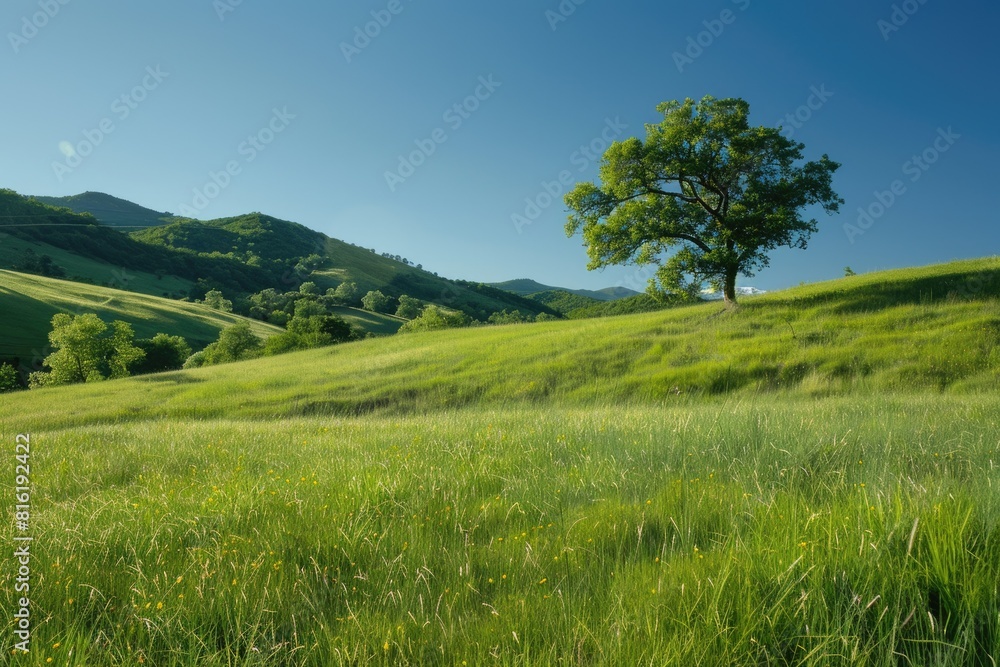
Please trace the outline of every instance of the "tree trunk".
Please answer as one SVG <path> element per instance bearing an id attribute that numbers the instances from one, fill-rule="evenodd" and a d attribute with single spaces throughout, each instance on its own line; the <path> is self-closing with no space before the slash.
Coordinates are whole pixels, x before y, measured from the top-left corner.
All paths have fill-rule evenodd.
<path id="1" fill-rule="evenodd" d="M 725 276 L 724 289 L 724 301 L 727 307 L 736 307 L 736 285 L 737 271 L 734 269 L 727 269 Z"/>

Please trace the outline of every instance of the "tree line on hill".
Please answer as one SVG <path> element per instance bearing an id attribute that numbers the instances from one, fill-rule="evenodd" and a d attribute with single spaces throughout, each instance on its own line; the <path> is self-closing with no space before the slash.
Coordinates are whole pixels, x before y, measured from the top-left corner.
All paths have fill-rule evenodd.
<path id="1" fill-rule="evenodd" d="M 387 252 L 384 252 L 379 256 L 399 262 L 408 266 L 412 266 L 420 270 L 423 268 L 421 264 L 415 264 L 408 259 L 399 255 L 395 255 Z"/>

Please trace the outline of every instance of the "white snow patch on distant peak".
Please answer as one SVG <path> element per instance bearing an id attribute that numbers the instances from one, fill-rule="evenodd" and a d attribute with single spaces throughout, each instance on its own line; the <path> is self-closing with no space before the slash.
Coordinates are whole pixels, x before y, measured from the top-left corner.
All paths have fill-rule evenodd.
<path id="1" fill-rule="evenodd" d="M 766 291 L 750 286 L 736 286 L 736 292 L 738 296 L 754 296 L 767 293 Z M 709 288 L 701 291 L 702 298 L 711 299 L 722 299 L 723 295 L 721 291 L 716 291 Z"/>

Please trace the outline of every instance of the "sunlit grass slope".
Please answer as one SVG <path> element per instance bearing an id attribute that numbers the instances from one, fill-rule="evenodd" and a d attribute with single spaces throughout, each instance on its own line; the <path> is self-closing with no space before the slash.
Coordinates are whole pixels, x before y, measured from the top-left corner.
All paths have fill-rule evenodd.
<path id="1" fill-rule="evenodd" d="M 0 268 L 13 267 L 24 258 L 26 251 L 30 250 L 37 255 L 49 255 L 54 263 L 65 270 L 67 279 L 82 278 L 97 285 L 113 285 L 126 287 L 130 291 L 158 296 L 177 297 L 186 295 L 194 285 L 193 281 L 187 280 L 170 275 L 157 276 L 156 274 L 130 269 L 122 269 L 96 259 L 85 257 L 55 246 L 8 235 L 0 241 Z"/>
<path id="2" fill-rule="evenodd" d="M 65 407 L 78 405 L 89 420 L 116 419 L 119 415 L 228 417 L 282 416 L 428 410 L 468 405 L 556 402 L 566 405 L 641 403 L 665 404 L 704 395 L 839 395 L 902 391 L 969 392 L 997 390 L 1000 362 L 999 260 L 989 259 L 849 278 L 746 300 L 734 313 L 712 303 L 640 315 L 577 321 L 467 329 L 396 336 L 237 364 L 78 388 L 53 389 L 39 395 L 20 395 L 6 399 L 53 424 L 65 420 Z"/>
<path id="3" fill-rule="evenodd" d="M 159 332 L 183 336 L 196 350 L 214 341 L 222 328 L 244 318 L 200 305 L 98 286 L 0 270 L 0 357 L 30 358 L 34 351 L 45 347 L 52 317 L 57 312 L 78 313 L 95 313 L 107 322 L 118 319 L 131 323 L 138 338 L 150 337 Z M 281 332 L 280 328 L 261 322 L 249 320 L 257 334 L 264 337 Z"/>
<path id="4" fill-rule="evenodd" d="M 355 308 L 338 306 L 333 308 L 332 312 L 346 321 L 378 335 L 390 335 L 396 333 L 407 320 L 391 315 L 376 313 Z"/>

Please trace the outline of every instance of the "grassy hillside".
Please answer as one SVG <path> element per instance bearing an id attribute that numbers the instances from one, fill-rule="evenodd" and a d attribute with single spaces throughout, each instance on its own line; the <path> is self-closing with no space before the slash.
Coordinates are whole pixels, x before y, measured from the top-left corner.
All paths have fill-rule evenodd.
<path id="1" fill-rule="evenodd" d="M 107 228 L 95 225 L 92 218 L 60 212 L 7 192 L 0 192 L 0 205 L 8 204 L 6 211 L 21 216 L 0 220 L 0 247 L 0 269 L 16 268 L 31 251 L 38 257 L 47 256 L 65 272 L 65 279 L 178 300 L 192 292 L 198 278 L 211 277 L 214 283 L 221 282 L 229 294 L 239 294 L 241 285 L 251 288 L 267 284 L 267 274 L 232 258 L 199 257 L 187 251 L 144 244 Z M 245 219 L 233 219 L 217 233 L 231 239 L 242 239 L 251 251 L 258 243 L 270 253 L 315 249 L 307 240 L 324 237 L 300 227 L 300 247 L 296 247 L 283 228 L 276 230 Z M 56 310 L 45 305 L 31 315 L 33 326 L 17 333 L 17 340 L 0 338 L 0 358 L 25 355 L 32 349 L 44 347 L 49 320 Z M 403 323 L 398 318 L 370 313 L 351 308 L 342 308 L 337 311 L 350 322 L 376 334 L 394 334 Z M 272 281 L 285 289 L 296 289 L 296 281 L 284 262 L 275 260 L 279 272 L 294 279 Z M 197 348 L 206 343 L 203 339 L 214 331 L 201 326 L 193 328 L 192 344 Z M 182 228 L 185 239 L 198 238 L 201 233 L 212 234 L 196 225 Z M 79 238 L 91 238 L 95 241 L 93 254 L 75 243 Z M 17 305 L 0 297 L 0 308 L 13 310 Z M 176 225 L 148 231 L 155 237 L 169 229 L 178 230 Z M 70 301 L 79 293 L 80 287 L 70 286 Z M 111 259 L 127 260 L 125 264 L 112 264 Z M 207 265 L 213 269 L 207 274 L 200 273 Z M 171 274 L 169 270 L 176 270 L 187 278 Z M 154 268 L 155 273 L 135 268 Z M 52 245 L 41 238 L 64 246 Z"/>
<path id="2" fill-rule="evenodd" d="M 360 327 L 366 331 L 381 335 L 388 335 L 395 334 L 407 320 L 391 315 L 371 312 L 355 308 L 343 307 L 333 307 L 332 312 L 349 323 Z"/>
<path id="3" fill-rule="evenodd" d="M 0 433 L 12 444 L 15 433 L 31 432 L 31 519 L 25 532 L 5 521 L 0 539 L 32 536 L 32 608 L 46 613 L 33 629 L 32 653 L 17 664 L 346 666 L 450 664 L 991 665 L 1000 657 L 1000 504 L 998 359 L 1000 260 L 989 259 L 843 279 L 748 300 L 736 313 L 708 303 L 647 315 L 400 336 L 221 367 L 7 395 L 0 404 Z M 0 559 L 0 606 L 14 610 L 14 560 L 9 549 Z M 0 630 L 11 636 L 15 625 L 9 613 Z"/>
<path id="4" fill-rule="evenodd" d="M 987 259 L 854 277 L 749 299 L 733 313 L 720 304 L 707 303 L 640 315 L 550 323 L 442 331 L 366 341 L 239 364 L 136 380 L 133 392 L 111 382 L 95 387 L 50 390 L 66 393 L 48 419 L 52 425 L 61 423 L 62 406 L 105 401 L 106 407 L 86 411 L 89 420 L 113 420 L 123 413 L 160 417 L 288 416 L 321 414 L 400 413 L 479 405 L 499 405 L 556 401 L 561 405 L 669 404 L 694 397 L 771 394 L 777 396 L 875 395 L 882 392 L 923 391 L 958 393 L 994 391 L 1000 388 L 1000 259 Z M 12 405 L 39 404 L 36 398 L 27 395 L 11 398 Z"/>
<path id="5" fill-rule="evenodd" d="M 5 395 L 0 403 L 0 434 L 13 447 L 14 433 L 31 433 L 31 515 L 26 531 L 5 521 L 0 539 L 31 535 L 31 605 L 37 613 L 31 652 L 17 664 L 200 665 L 634 665 L 991 665 L 1000 657 L 1000 499 L 998 365 L 1000 260 L 994 258 L 849 278 L 751 299 L 733 313 L 712 302 L 645 315 L 396 336 L 233 365 Z M 16 564 L 9 549 L 0 558 L 0 606 L 13 611 Z M 0 631 L 14 636 L 10 613 Z"/>
<path id="6" fill-rule="evenodd" d="M 323 252 L 329 264 L 318 272 L 317 282 L 332 286 L 347 281 L 356 282 L 363 293 L 377 288 L 396 297 L 404 293 L 419 298 L 438 302 L 453 292 L 460 293 L 457 286 L 430 273 L 380 255 L 371 250 L 326 237 Z"/>
<path id="7" fill-rule="evenodd" d="M 87 282 L 97 285 L 114 287 L 140 293 L 171 298 L 181 298 L 187 295 L 195 282 L 164 273 L 157 274 L 110 265 L 106 262 L 82 256 L 67 250 L 45 243 L 8 236 L 0 241 L 0 268 L 10 268 L 18 265 L 30 250 L 39 256 L 48 255 L 56 265 L 64 269 L 66 278 L 78 282 Z"/>
<path id="8" fill-rule="evenodd" d="M 243 318 L 199 305 L 97 286 L 0 270 L 0 305 L 3 315 L 0 319 L 0 359 L 18 358 L 29 364 L 34 357 L 34 350 L 42 350 L 46 345 L 53 315 L 59 312 L 76 313 L 94 312 L 107 322 L 118 319 L 131 323 L 138 338 L 150 337 L 161 332 L 184 337 L 197 350 L 214 341 L 221 329 Z M 250 320 L 257 334 L 265 337 L 283 330 L 272 325 Z"/>
<path id="9" fill-rule="evenodd" d="M 388 419 L 146 420 L 137 415 L 100 427 L 51 428 L 33 410 L 18 412 L 0 403 L 0 428 L 12 446 L 14 433 L 32 429 L 32 606 L 46 615 L 33 629 L 32 653 L 15 664 L 188 665 L 536 665 L 989 665 L 1000 653 L 1000 505 L 996 496 L 1000 401 L 995 397 L 741 402 L 665 408 L 472 410 Z M 0 557 L 0 605 L 15 610 L 11 548 Z M 0 538 L 12 545 L 13 528 L 4 521 Z M 0 624 L 0 631 L 12 637 L 12 612 Z"/>
<path id="10" fill-rule="evenodd" d="M 94 192 L 86 192 L 78 195 L 62 197 L 37 196 L 33 198 L 50 206 L 67 208 L 77 213 L 90 213 L 103 224 L 114 227 L 120 227 L 129 229 L 162 225 L 171 214 L 155 211 L 107 194 Z"/>

